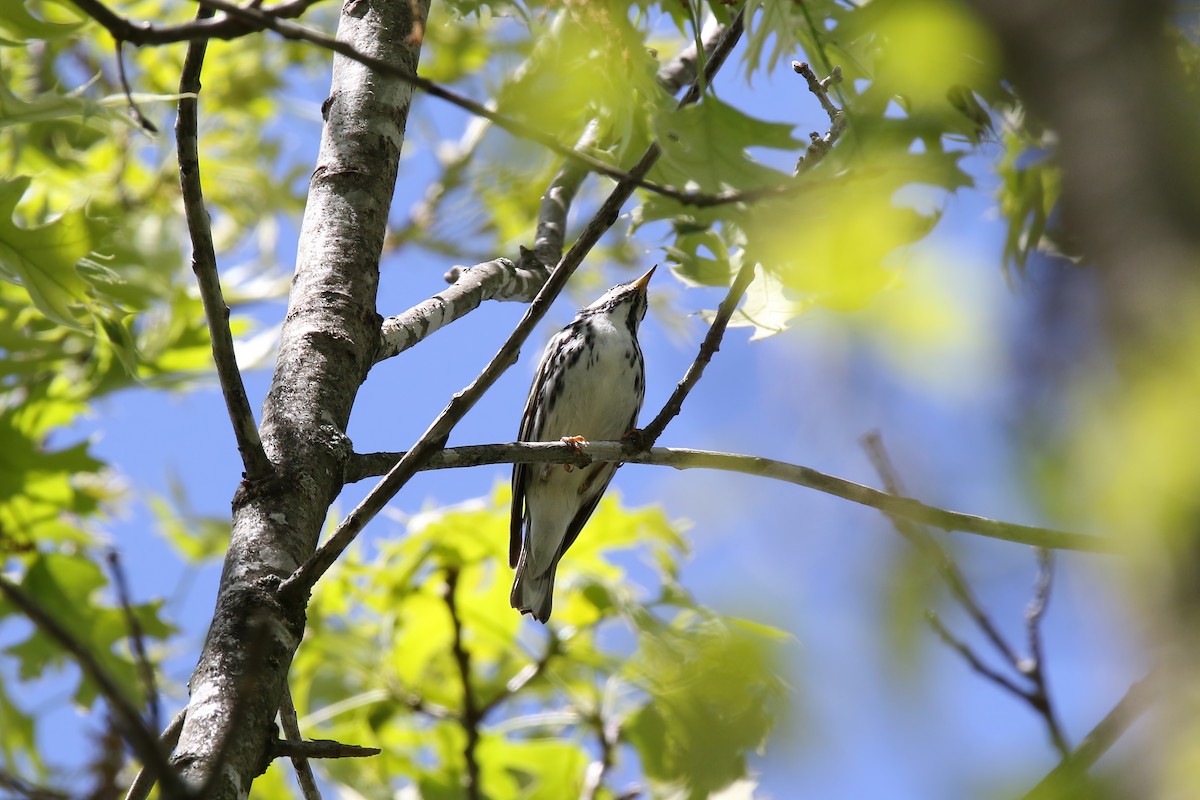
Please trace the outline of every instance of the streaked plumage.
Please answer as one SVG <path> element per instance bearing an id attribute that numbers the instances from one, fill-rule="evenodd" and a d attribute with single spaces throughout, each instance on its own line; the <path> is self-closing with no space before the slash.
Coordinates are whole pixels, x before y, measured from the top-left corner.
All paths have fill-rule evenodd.
<path id="1" fill-rule="evenodd" d="M 575 319 L 551 339 L 544 353 L 525 406 L 518 437 L 519 441 L 553 441 L 576 436 L 598 441 L 619 439 L 634 428 L 644 398 L 644 365 L 636 334 L 647 307 L 646 288 L 654 268 L 637 280 L 617 286 L 577 314 Z M 616 471 L 617 464 L 594 464 L 581 468 L 534 464 L 514 466 L 510 538 L 510 563 L 516 570 L 510 601 L 513 607 L 545 623 L 551 614 L 554 577 L 560 558 L 580 534 Z"/>

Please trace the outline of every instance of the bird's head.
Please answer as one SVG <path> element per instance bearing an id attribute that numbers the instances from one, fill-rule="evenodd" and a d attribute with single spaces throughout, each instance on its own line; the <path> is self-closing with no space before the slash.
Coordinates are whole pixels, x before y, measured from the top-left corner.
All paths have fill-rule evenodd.
<path id="1" fill-rule="evenodd" d="M 636 280 L 616 285 L 595 301 L 579 312 L 579 317 L 586 317 L 601 314 L 613 317 L 626 319 L 631 329 L 636 331 L 647 310 L 647 286 L 657 266 L 657 264 Z"/>

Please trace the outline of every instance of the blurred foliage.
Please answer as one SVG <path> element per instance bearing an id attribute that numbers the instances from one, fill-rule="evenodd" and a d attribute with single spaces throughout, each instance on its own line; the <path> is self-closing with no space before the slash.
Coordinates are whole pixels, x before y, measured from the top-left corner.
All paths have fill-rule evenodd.
<path id="1" fill-rule="evenodd" d="M 102 560 L 107 519 L 126 493 L 113 470 L 94 456 L 90 443 L 66 435 L 101 396 L 138 387 L 184 389 L 209 376 L 211 360 L 208 332 L 189 266 L 169 122 L 184 46 L 124 52 L 141 110 L 169 132 L 151 135 L 135 124 L 117 80 L 111 39 L 65 3 L 31 1 L 0 6 L 0 546 L 5 572 L 89 650 L 135 707 L 145 702 L 130 649 L 126 611 L 117 605 Z M 283 160 L 275 106 L 260 90 L 281 88 L 289 67 L 312 55 L 308 50 L 273 46 L 260 40 L 218 45 L 206 76 L 202 163 L 220 251 L 241 260 L 225 277 L 235 336 L 244 337 L 254 329 L 240 306 L 282 296 L 273 242 L 256 229 L 265 216 L 296 216 L 303 204 L 300 191 L 282 191 L 307 169 Z M 75 687 L 69 699 L 81 709 L 98 710 L 96 685 L 72 667 L 60 646 L 0 602 L 0 626 L 5 632 L 5 668 L 0 679 L 0 771 L 43 779 L 54 773 L 38 748 L 36 711 L 28 706 L 20 685 L 57 676 Z M 131 607 L 152 657 L 174 629 L 164 618 L 161 600 Z M 160 23 L 187 20 L 195 10 L 179 3 L 137 2 L 119 10 Z M 195 538 L 177 537 L 190 558 L 201 555 Z M 253 148 L 246 147 L 244 130 L 262 131 Z"/>
<path id="2" fill-rule="evenodd" d="M 506 600 L 511 580 L 507 566 L 508 487 L 486 499 L 418 514 L 372 557 L 354 549 L 317 588 L 310 603 L 307 636 L 293 663 L 292 684 L 304 729 L 317 736 L 383 748 L 383 754 L 367 761 L 330 762 L 327 777 L 366 798 L 392 798 L 407 785 L 426 798 L 463 798 L 467 728 L 476 727 L 482 797 L 557 798 L 579 796 L 589 763 L 599 758 L 601 736 L 607 736 L 621 776 L 638 763 L 657 796 L 705 797 L 747 775 L 746 754 L 760 748 L 788 703 L 774 666 L 782 635 L 759 625 L 721 617 L 699 606 L 677 580 L 686 541 L 656 508 L 623 508 L 611 491 L 560 569 L 553 622 L 544 629 L 512 612 Z M 625 549 L 641 553 L 657 586 L 641 591 L 630 582 Z M 482 719 L 470 721 L 464 696 L 464 658 L 473 707 Z M 618 791 L 611 786 L 596 796 L 611 797 Z"/>

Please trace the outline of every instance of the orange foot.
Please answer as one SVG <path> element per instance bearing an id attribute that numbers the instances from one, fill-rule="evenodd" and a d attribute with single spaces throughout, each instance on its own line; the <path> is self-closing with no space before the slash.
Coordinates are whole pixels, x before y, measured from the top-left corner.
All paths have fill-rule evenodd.
<path id="1" fill-rule="evenodd" d="M 585 436 L 578 436 L 561 437 L 561 442 L 570 446 L 577 454 L 583 454 L 583 447 L 589 443 Z M 569 472 L 573 471 L 574 467 L 569 464 L 563 464 L 564 471 Z"/>

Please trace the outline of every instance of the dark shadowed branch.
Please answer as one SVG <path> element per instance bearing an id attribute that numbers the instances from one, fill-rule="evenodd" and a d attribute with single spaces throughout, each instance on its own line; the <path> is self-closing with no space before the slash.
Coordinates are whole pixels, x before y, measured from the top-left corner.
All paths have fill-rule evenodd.
<path id="1" fill-rule="evenodd" d="M 240 18 L 230 17 L 213 18 L 209 15 L 199 16 L 191 22 L 172 25 L 158 25 L 143 21 L 133 21 L 116 14 L 99 0 L 70 0 L 77 7 L 107 30 L 117 42 L 128 42 L 137 46 L 169 44 L 200 39 L 232 39 L 263 30 Z M 278 18 L 296 18 L 321 0 L 287 0 L 283 2 L 262 6 L 261 10 L 267 15 Z"/>
<path id="2" fill-rule="evenodd" d="M 147 722 L 152 730 L 157 730 L 160 725 L 160 700 L 153 667 L 147 655 L 142 628 L 133 610 L 129 595 L 128 584 L 116 550 L 110 550 L 107 554 L 107 559 L 129 634 L 131 649 L 146 696 Z"/>
<path id="3" fill-rule="evenodd" d="M 142 112 L 135 100 L 127 77 L 123 51 L 123 42 L 118 39 L 115 43 L 115 59 L 117 66 L 119 80 L 121 88 L 126 98 L 130 114 L 142 129 L 150 133 L 157 133 L 158 129 Z"/>
<path id="4" fill-rule="evenodd" d="M 192 263 L 210 334 L 215 366 L 248 481 L 260 480 L 270 474 L 272 468 L 263 448 L 237 364 L 232 335 L 229 324 L 229 309 L 224 300 L 219 277 L 209 218 L 202 194 L 198 148 L 198 93 L 201 87 L 200 78 L 207 42 L 200 38 L 189 45 L 180 77 L 180 97 L 175 130 L 177 143 L 179 171 L 185 215 L 192 246 Z M 212 16 L 212 10 L 200 8 L 197 13 L 200 18 Z"/>
<path id="5" fill-rule="evenodd" d="M 297 741 L 279 739 L 272 744 L 272 757 L 286 757 L 293 760 L 359 758 L 364 758 L 379 755 L 382 751 L 378 748 L 347 744 L 331 740 L 322 739 Z"/>
<path id="6" fill-rule="evenodd" d="M 186 797 L 186 790 L 176 771 L 170 766 L 157 738 L 146 725 L 140 714 L 113 679 L 100 664 L 91 650 L 62 624 L 51 616 L 21 588 L 7 579 L 0 576 L 0 593 L 14 606 L 29 618 L 40 631 L 73 657 L 89 680 L 94 683 L 118 720 L 121 733 L 147 769 L 164 782 L 168 797 Z"/>
<path id="7" fill-rule="evenodd" d="M 456 596 L 459 574 L 458 568 L 448 568 L 446 574 L 446 581 L 444 589 L 444 598 L 453 628 L 452 649 L 462 688 L 462 710 L 461 723 L 465 736 L 463 755 L 466 772 L 464 787 L 468 800 L 479 800 L 483 795 L 479 782 L 480 774 L 476 751 L 480 736 L 481 717 L 472 681 L 471 658 L 464 642 L 462 621 L 459 615 Z"/>

